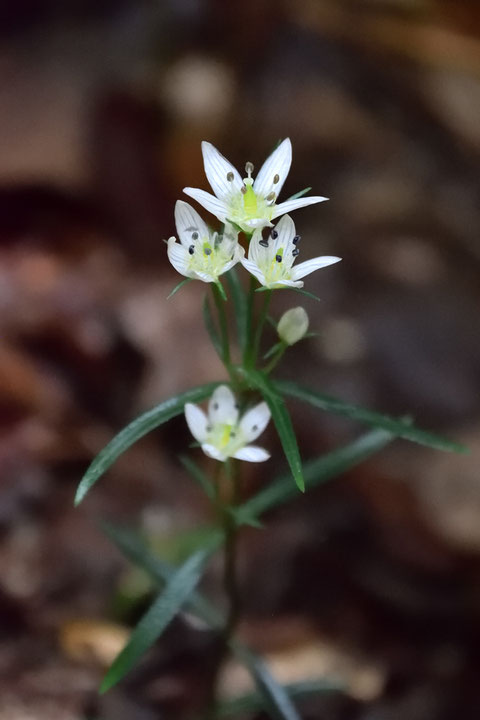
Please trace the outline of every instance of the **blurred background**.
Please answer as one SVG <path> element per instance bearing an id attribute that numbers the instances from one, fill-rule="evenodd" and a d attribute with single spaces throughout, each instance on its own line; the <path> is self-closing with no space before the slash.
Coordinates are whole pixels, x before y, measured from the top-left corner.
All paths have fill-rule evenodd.
<path id="1" fill-rule="evenodd" d="M 198 310 L 205 288 L 193 282 L 167 302 L 166 297 L 178 280 L 161 241 L 174 233 L 173 206 L 185 185 L 207 188 L 199 144 L 204 138 L 214 143 L 240 170 L 248 159 L 258 168 L 280 138 L 291 137 L 295 157 L 282 199 L 308 185 L 331 201 L 295 213 L 304 258 L 337 253 L 344 261 L 308 278 L 308 289 L 322 297 L 321 304 L 287 292 L 274 295 L 273 316 L 303 300 L 318 336 L 293 349 L 278 375 L 300 379 L 343 399 L 394 414 L 413 414 L 418 424 L 469 444 L 469 456 L 447 455 L 398 441 L 366 464 L 272 514 L 263 533 L 249 528 L 243 535 L 240 566 L 245 612 L 241 635 L 267 656 L 279 680 L 336 678 L 342 688 L 302 703 L 302 718 L 316 720 L 472 720 L 480 715 L 480 370 L 479 299 L 480 6 L 473 0 L 368 0 L 18 0 L 0 7 L 0 719 L 10 720 L 155 720 L 195 713 L 202 695 L 202 669 L 211 638 L 178 619 L 141 665 L 117 688 L 99 699 L 98 681 L 153 594 L 147 579 L 128 566 L 97 526 L 103 517 L 141 530 L 164 556 L 175 561 L 195 541 L 192 529 L 209 521 L 205 500 L 177 461 L 189 440 L 183 417 L 169 423 L 129 450 L 76 511 L 72 505 L 75 488 L 91 458 L 129 419 L 173 393 L 218 377 L 221 369 L 209 345 Z M 358 436 L 363 428 L 290 403 L 303 458 L 313 457 Z M 247 485 L 251 492 L 286 468 L 273 430 L 265 438 L 274 455 L 268 465 L 247 467 Z M 230 662 L 221 681 L 225 696 L 245 690 L 248 679 Z M 221 602 L 216 565 L 208 581 L 211 594 Z"/>

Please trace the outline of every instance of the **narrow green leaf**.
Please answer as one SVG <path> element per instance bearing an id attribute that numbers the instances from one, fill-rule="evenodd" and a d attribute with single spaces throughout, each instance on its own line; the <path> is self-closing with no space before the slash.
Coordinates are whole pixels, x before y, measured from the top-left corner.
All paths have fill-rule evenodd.
<path id="1" fill-rule="evenodd" d="M 184 407 L 187 402 L 196 402 L 201 401 L 210 396 L 219 383 L 210 383 L 189 390 L 165 401 L 138 417 L 116 435 L 96 457 L 87 470 L 78 487 L 75 498 L 75 505 L 79 504 L 94 484 L 127 449 L 145 435 L 162 424 L 183 412 Z"/>
<path id="2" fill-rule="evenodd" d="M 297 199 L 302 197 L 312 190 L 312 187 L 307 187 L 300 191 L 299 191 L 288 198 L 287 201 Z"/>
<path id="3" fill-rule="evenodd" d="M 440 450 L 462 453 L 468 452 L 468 448 L 459 443 L 451 441 L 435 434 L 418 428 L 404 419 L 398 419 L 346 403 L 341 400 L 291 382 L 277 380 L 274 384 L 279 392 L 297 398 L 323 410 L 344 416 L 377 427 L 382 428 L 401 438 Z"/>
<path id="4" fill-rule="evenodd" d="M 221 359 L 223 356 L 223 348 L 211 310 L 207 294 L 203 303 L 203 313 L 204 323 L 212 343 L 216 351 Z"/>
<path id="5" fill-rule="evenodd" d="M 237 649 L 237 655 L 247 668 L 253 677 L 259 693 L 263 699 L 263 705 L 265 710 L 269 711 L 276 720 L 301 720 L 299 715 L 284 687 L 277 682 L 270 672 L 265 662 L 257 655 L 246 648 Z"/>
<path id="6" fill-rule="evenodd" d="M 196 463 L 192 459 L 182 454 L 179 459 L 187 471 L 205 493 L 210 500 L 215 500 L 216 492 L 215 494 L 215 489 L 210 479 Z"/>
<path id="7" fill-rule="evenodd" d="M 232 717 L 240 715 L 256 713 L 264 708 L 264 698 L 257 692 L 252 692 L 222 702 L 217 705 L 215 709 L 215 714 L 218 719 Z M 303 699 L 326 693 L 335 692 L 345 690 L 345 685 L 339 681 L 326 679 L 324 680 L 312 680 L 289 684 L 283 687 L 289 698 L 294 698 Z"/>
<path id="8" fill-rule="evenodd" d="M 282 397 L 275 387 L 271 380 L 264 374 L 256 370 L 253 369 L 249 370 L 245 370 L 245 376 L 248 382 L 262 394 L 270 409 L 274 423 L 281 441 L 283 449 L 291 470 L 293 476 L 298 488 L 303 492 L 305 488 L 299 451 L 297 441 L 290 417 Z"/>
<path id="9" fill-rule="evenodd" d="M 116 684 L 124 677 L 140 658 L 157 640 L 184 604 L 200 579 L 204 568 L 215 547 L 206 547 L 192 555 L 173 575 L 166 585 L 164 590 L 154 602 L 135 628 L 126 647 L 120 653 L 113 662 L 104 678 L 100 688 L 101 694 Z"/>
<path id="10" fill-rule="evenodd" d="M 224 288 L 221 282 L 219 281 L 218 281 L 214 284 L 217 289 L 222 299 L 226 302 L 227 300 L 227 296 Z"/>
<path id="11" fill-rule="evenodd" d="M 395 438 L 394 434 L 379 429 L 370 431 L 353 442 L 345 446 L 334 450 L 316 459 L 308 461 L 303 465 L 303 471 L 306 488 L 310 489 L 336 477 L 356 466 L 381 450 Z M 253 497 L 238 507 L 231 510 L 237 522 L 241 524 L 252 524 L 252 519 L 258 518 L 267 511 L 286 502 L 298 493 L 292 485 L 290 475 L 286 474 L 280 477 Z"/>
<path id="12" fill-rule="evenodd" d="M 102 522 L 101 527 L 103 531 L 117 547 L 123 555 L 135 565 L 142 569 L 161 587 L 171 580 L 175 571 L 169 564 L 158 558 L 138 533 L 127 529 L 118 527 L 110 523 Z M 188 601 L 188 608 L 199 618 L 212 627 L 218 629 L 223 627 L 224 621 L 222 614 L 218 612 L 214 606 L 196 592 L 192 592 Z M 224 537 L 220 532 L 217 539 L 217 547 L 221 547 Z"/>
<path id="13" fill-rule="evenodd" d="M 296 292 L 312 299 L 318 302 L 324 302 L 321 298 L 314 294 L 302 288 L 290 288 L 292 289 Z"/>
<path id="14" fill-rule="evenodd" d="M 174 296 L 180 289 L 192 280 L 192 278 L 187 278 L 177 284 L 169 294 L 167 297 L 167 300 Z"/>
<path id="15" fill-rule="evenodd" d="M 232 297 L 237 326 L 238 347 L 243 356 L 247 343 L 248 330 L 247 311 L 247 295 L 240 281 L 236 268 L 232 268 L 226 275 L 227 281 Z"/>

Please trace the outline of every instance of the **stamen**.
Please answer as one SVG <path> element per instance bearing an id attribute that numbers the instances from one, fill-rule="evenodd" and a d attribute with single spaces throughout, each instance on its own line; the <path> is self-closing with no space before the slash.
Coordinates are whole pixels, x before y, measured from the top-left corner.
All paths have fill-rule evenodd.
<path id="1" fill-rule="evenodd" d="M 234 173 L 230 171 L 231 172 L 228 172 L 226 177 L 228 182 L 232 182 L 234 179 Z"/>
<path id="2" fill-rule="evenodd" d="M 253 431 L 251 432 L 256 432 L 258 429 L 258 425 L 254 424 L 256 425 L 253 425 L 251 429 Z"/>
<path id="3" fill-rule="evenodd" d="M 262 247 L 267 248 L 269 247 L 269 243 L 267 239 L 263 239 L 259 241 L 259 243 Z"/>
<path id="4" fill-rule="evenodd" d="M 279 254 L 277 254 L 275 258 L 277 263 L 281 263 L 282 261 L 282 256 Z"/>
<path id="5" fill-rule="evenodd" d="M 298 248 L 294 248 L 292 252 L 292 255 L 295 257 L 299 255 L 300 251 L 300 249 Z"/>
<path id="6" fill-rule="evenodd" d="M 278 183 L 280 179 L 279 174 L 275 174 L 274 178 L 273 179 L 273 184 L 277 184 Z"/>
<path id="7" fill-rule="evenodd" d="M 204 254 L 207 256 L 211 255 L 212 251 L 212 249 L 207 247 L 207 248 L 204 249 Z"/>
<path id="8" fill-rule="evenodd" d="M 213 410 L 216 411 L 220 408 L 219 407 L 218 403 L 215 402 L 213 405 Z"/>
<path id="9" fill-rule="evenodd" d="M 267 202 L 274 202 L 276 197 L 276 195 L 273 191 L 269 193 L 266 198 L 265 198 Z"/>
<path id="10" fill-rule="evenodd" d="M 230 431 L 230 436 L 231 438 L 235 438 L 236 436 L 236 431 L 235 433 L 232 429 L 232 431 Z"/>
<path id="11" fill-rule="evenodd" d="M 207 425 L 206 428 L 206 430 L 208 433 L 212 431 L 212 425 Z"/>
<path id="12" fill-rule="evenodd" d="M 190 255 L 193 255 L 194 253 L 195 247 L 193 244 L 189 246 L 188 251 Z"/>
<path id="13" fill-rule="evenodd" d="M 196 231 L 192 233 L 192 238 L 193 240 L 197 240 L 199 236 L 198 231 L 197 233 Z"/>
<path id="14" fill-rule="evenodd" d="M 292 241 L 294 245 L 298 244 L 300 242 L 301 238 L 301 236 L 299 235 L 295 235 Z"/>
<path id="15" fill-rule="evenodd" d="M 247 193 L 247 189 L 245 185 L 243 185 L 241 189 L 241 192 L 244 196 Z"/>
<path id="16" fill-rule="evenodd" d="M 245 171 L 250 179 L 252 172 L 253 174 L 254 166 L 251 162 L 247 162 L 245 166 Z"/>
<path id="17" fill-rule="evenodd" d="M 278 233 L 274 228 L 271 232 L 271 236 L 274 240 L 278 238 Z"/>

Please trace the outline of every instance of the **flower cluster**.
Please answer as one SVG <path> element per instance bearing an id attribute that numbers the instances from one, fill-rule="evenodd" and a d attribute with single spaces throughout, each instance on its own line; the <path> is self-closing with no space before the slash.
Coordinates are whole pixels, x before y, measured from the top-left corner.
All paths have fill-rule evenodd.
<path id="1" fill-rule="evenodd" d="M 239 262 L 265 289 L 303 288 L 303 278 L 316 270 L 338 262 L 341 258 L 334 256 L 320 256 L 295 265 L 301 239 L 288 212 L 328 199 L 320 196 L 293 197 L 279 204 L 277 200 L 290 169 L 292 158 L 291 142 L 287 137 L 267 159 L 254 180 L 252 163 L 247 162 L 245 168 L 246 177 L 242 178 L 236 168 L 209 142 L 201 143 L 205 172 L 214 194 L 189 186 L 183 190 L 224 224 L 221 232 L 213 231 L 190 204 L 180 200 L 175 205 L 175 220 L 179 241 L 174 237 L 169 238 L 167 251 L 170 262 L 178 272 L 188 278 L 221 286 L 219 278 Z M 229 457 L 259 463 L 270 458 L 267 451 L 250 443 L 262 433 L 270 420 L 270 410 L 264 401 L 240 415 L 237 400 L 227 385 L 220 385 L 210 398 L 207 415 L 200 407 L 191 403 L 185 404 L 185 415 L 188 427 L 206 455 L 224 463 Z M 276 363 L 286 347 L 300 340 L 308 330 L 308 318 L 303 308 L 293 308 L 284 315 L 278 326 L 280 341 L 272 363 Z M 248 258 L 239 240 L 239 232 L 244 232 L 248 242 Z M 281 218 L 275 226 L 272 221 Z"/>
<path id="2" fill-rule="evenodd" d="M 253 166 L 249 161 L 245 167 L 247 177 L 242 179 L 238 171 L 214 146 L 207 142 L 202 143 L 205 173 L 215 195 L 196 188 L 184 187 L 184 192 L 198 202 L 224 224 L 223 233 L 212 232 L 196 211 L 187 202 L 177 201 L 175 212 L 176 227 L 180 243 L 172 236 L 168 241 L 168 258 L 177 271 L 188 278 L 197 279 L 208 283 L 219 282 L 219 277 L 239 262 L 266 288 L 303 287 L 302 278 L 316 270 L 340 261 L 336 256 L 321 256 L 294 266 L 295 260 L 299 253 L 300 236 L 296 234 L 295 225 L 287 213 L 296 209 L 327 200 L 324 196 L 314 196 L 290 199 L 277 205 L 277 199 L 290 169 L 292 158 L 291 142 L 287 137 L 266 160 L 255 179 L 252 178 Z M 239 230 L 251 237 L 248 258 L 238 240 Z M 276 228 L 271 221 L 283 215 Z M 262 231 L 267 227 L 271 229 L 267 238 Z"/>

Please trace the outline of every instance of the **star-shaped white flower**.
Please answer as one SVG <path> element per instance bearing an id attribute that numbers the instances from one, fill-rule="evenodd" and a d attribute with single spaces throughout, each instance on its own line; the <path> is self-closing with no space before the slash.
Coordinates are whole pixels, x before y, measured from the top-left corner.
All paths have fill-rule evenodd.
<path id="1" fill-rule="evenodd" d="M 184 276 L 206 282 L 218 282 L 218 277 L 232 268 L 244 255 L 244 249 L 238 244 L 238 232 L 227 222 L 222 235 L 211 231 L 203 220 L 198 214 L 187 202 L 177 201 L 175 208 L 175 220 L 180 242 L 174 237 L 168 239 L 168 257 L 175 269 Z"/>
<path id="2" fill-rule="evenodd" d="M 294 262 L 300 251 L 298 247 L 300 236 L 296 235 L 295 226 L 291 218 L 286 214 L 271 232 L 269 239 L 263 239 L 261 231 L 256 230 L 250 242 L 248 259 L 244 258 L 241 261 L 245 268 L 266 288 L 303 287 L 303 282 L 301 278 L 319 269 L 340 261 L 341 258 L 334 256 L 320 256 L 293 266 Z"/>
<path id="3" fill-rule="evenodd" d="M 251 176 L 254 169 L 252 163 L 247 163 L 245 168 L 247 175 L 243 180 L 233 165 L 210 143 L 202 141 L 202 150 L 206 175 L 215 195 L 199 189 L 188 187 L 183 189 L 185 193 L 196 200 L 205 208 L 223 222 L 229 220 L 250 235 L 255 229 L 271 225 L 272 220 L 286 213 L 305 206 L 327 200 L 325 197 L 315 196 L 291 199 L 276 205 L 278 196 L 290 169 L 292 158 L 292 149 L 290 139 L 286 138 L 276 149 L 263 164 L 255 180 Z"/>
<path id="4" fill-rule="evenodd" d="M 251 462 L 261 462 L 266 460 L 271 456 L 264 448 L 247 444 L 256 439 L 265 430 L 270 418 L 270 410 L 265 402 L 260 403 L 249 410 L 240 418 L 237 402 L 234 395 L 228 386 L 220 385 L 213 393 L 208 406 L 208 415 L 197 405 L 190 403 L 185 404 L 185 415 L 188 426 L 193 436 L 201 445 L 203 451 L 207 456 L 223 462 L 230 457 Z"/>

